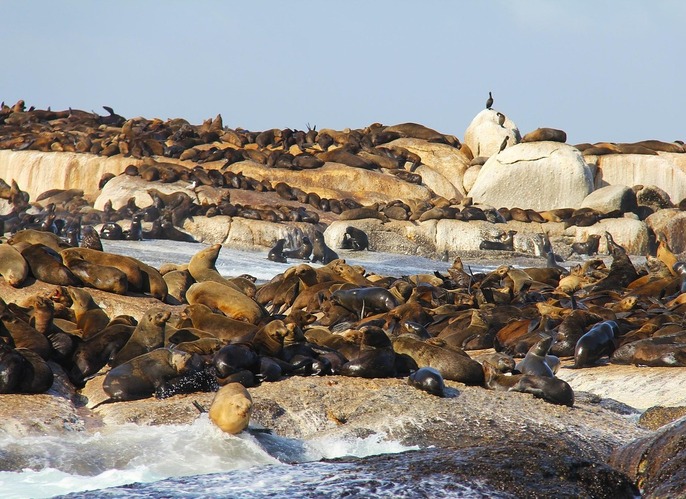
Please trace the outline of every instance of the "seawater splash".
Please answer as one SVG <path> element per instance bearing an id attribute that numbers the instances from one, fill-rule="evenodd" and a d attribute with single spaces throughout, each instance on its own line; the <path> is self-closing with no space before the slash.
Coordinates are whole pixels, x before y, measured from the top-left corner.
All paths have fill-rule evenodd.
<path id="1" fill-rule="evenodd" d="M 172 425 L 143 427 L 133 424 L 105 427 L 95 433 L 75 433 L 48 436 L 6 437 L 0 439 L 0 468 L 11 471 L 0 471 L 0 488 L 3 498 L 40 498 L 117 486 L 126 484 L 154 482 L 168 478 L 217 473 L 271 465 L 284 466 L 282 473 L 288 475 L 290 468 L 285 463 L 300 463 L 329 458 L 353 456 L 361 457 L 370 455 L 406 451 L 415 448 L 384 440 L 384 435 L 373 435 L 363 439 L 329 439 L 306 441 L 284 438 L 266 433 L 242 433 L 237 436 L 225 434 L 215 427 L 204 413 L 192 425 Z"/>
<path id="2" fill-rule="evenodd" d="M 210 422 L 206 415 L 202 415 L 192 424 L 142 427 L 134 424 L 118 425 L 104 428 L 96 433 L 73 433 L 60 435 L 24 437 L 20 439 L 6 437 L 0 440 L 0 468 L 18 470 L 0 472 L 0 488 L 3 497 L 49 497 L 57 494 L 94 489 L 134 482 L 156 481 L 164 478 L 217 472 L 278 463 L 278 459 L 271 456 L 248 434 L 234 436 L 223 433 Z"/>

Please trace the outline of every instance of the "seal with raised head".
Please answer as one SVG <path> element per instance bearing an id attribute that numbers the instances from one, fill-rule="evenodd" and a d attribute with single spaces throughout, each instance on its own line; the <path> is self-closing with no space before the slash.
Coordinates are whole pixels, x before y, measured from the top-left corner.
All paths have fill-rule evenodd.
<path id="1" fill-rule="evenodd" d="M 546 355 L 547 355 L 553 340 L 552 336 L 548 336 L 547 338 L 540 340 L 531 347 L 524 358 L 516 364 L 515 369 L 522 374 L 527 374 L 552 377 L 554 376 L 552 369 L 546 361 Z"/>
<path id="2" fill-rule="evenodd" d="M 277 240 L 275 244 L 270 250 L 267 257 L 269 261 L 273 261 L 279 263 L 287 263 L 286 255 L 285 257 L 284 252 L 284 247 L 286 239 L 282 238 Z"/>
<path id="3" fill-rule="evenodd" d="M 587 332 L 579 338 L 576 344 L 574 354 L 574 368 L 587 367 L 595 365 L 598 360 L 604 356 L 611 356 L 615 349 L 616 344 L 615 339 L 619 331 L 619 326 L 615 321 L 611 320 L 601 322 L 597 323 Z"/>
<path id="4" fill-rule="evenodd" d="M 338 254 L 326 244 L 323 233 L 315 229 L 312 255 L 311 260 L 313 263 L 320 262 L 325 265 L 339 258 Z"/>
<path id="5" fill-rule="evenodd" d="M 599 241 L 602 236 L 595 234 L 590 234 L 585 242 L 576 242 L 571 245 L 571 250 L 568 257 L 575 253 L 579 255 L 586 255 L 591 256 L 598 253 L 599 245 Z"/>
<path id="6" fill-rule="evenodd" d="M 110 364 L 115 367 L 145 353 L 164 346 L 166 326 L 171 316 L 170 312 L 161 308 L 154 308 L 148 311 L 141 319 L 126 344 L 117 353 Z"/>
<path id="7" fill-rule="evenodd" d="M 107 326 L 110 320 L 105 312 L 94 300 L 90 293 L 84 289 L 76 287 L 68 287 L 65 294 L 64 288 L 58 288 L 51 297 L 52 301 L 63 300 L 68 297 L 71 302 L 70 306 L 75 318 L 78 331 L 80 331 L 80 337 L 84 340 L 86 340 Z"/>
<path id="8" fill-rule="evenodd" d="M 312 255 L 313 246 L 308 236 L 303 236 L 301 245 L 295 249 L 282 251 L 282 255 L 287 258 L 295 258 L 305 260 L 309 260 L 311 253 Z"/>

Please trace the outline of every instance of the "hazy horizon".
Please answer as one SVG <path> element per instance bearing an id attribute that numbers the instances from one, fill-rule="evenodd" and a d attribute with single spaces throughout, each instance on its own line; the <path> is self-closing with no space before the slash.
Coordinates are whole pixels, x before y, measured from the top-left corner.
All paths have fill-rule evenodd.
<path id="1" fill-rule="evenodd" d="M 130 0 L 108 3 L 77 1 L 49 2 L 2 2 L 4 22 L 0 42 L 6 48 L 0 80 L 0 100 L 11 105 L 19 99 L 39 108 L 92 110 L 104 115 L 103 104 L 125 117 L 184 118 L 196 125 L 221 113 L 225 127 L 259 130 L 274 128 L 361 128 L 377 121 L 387 125 L 412 121 L 461 138 L 474 116 L 483 109 L 490 90 L 494 93 L 494 108 L 510 117 L 524 134 L 540 126 L 565 129 L 569 143 L 686 139 L 681 116 L 686 100 L 679 85 L 684 79 L 678 48 L 683 47 L 686 36 L 681 26 L 686 5 L 675 0 L 658 2 L 522 1 L 488 0 L 477 2 L 411 1 L 281 2 L 160 1 L 138 2 Z"/>

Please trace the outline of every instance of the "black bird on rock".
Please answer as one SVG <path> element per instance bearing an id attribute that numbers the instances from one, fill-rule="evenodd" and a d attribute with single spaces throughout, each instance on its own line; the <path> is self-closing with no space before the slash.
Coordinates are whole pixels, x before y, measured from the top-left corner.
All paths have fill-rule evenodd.
<path id="1" fill-rule="evenodd" d="M 486 102 L 486 109 L 491 109 L 494 101 L 492 95 L 492 94 L 489 90 L 489 97 Z"/>

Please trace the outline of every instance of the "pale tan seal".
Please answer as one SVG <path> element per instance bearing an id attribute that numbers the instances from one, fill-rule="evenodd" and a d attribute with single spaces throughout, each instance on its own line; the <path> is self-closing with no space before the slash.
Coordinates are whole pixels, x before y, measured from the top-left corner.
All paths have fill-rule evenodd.
<path id="1" fill-rule="evenodd" d="M 208 414 L 211 421 L 224 432 L 232 434 L 237 434 L 246 429 L 249 425 L 253 404 L 252 399 L 247 389 L 241 383 L 229 383 L 218 390 L 213 400 Z"/>

